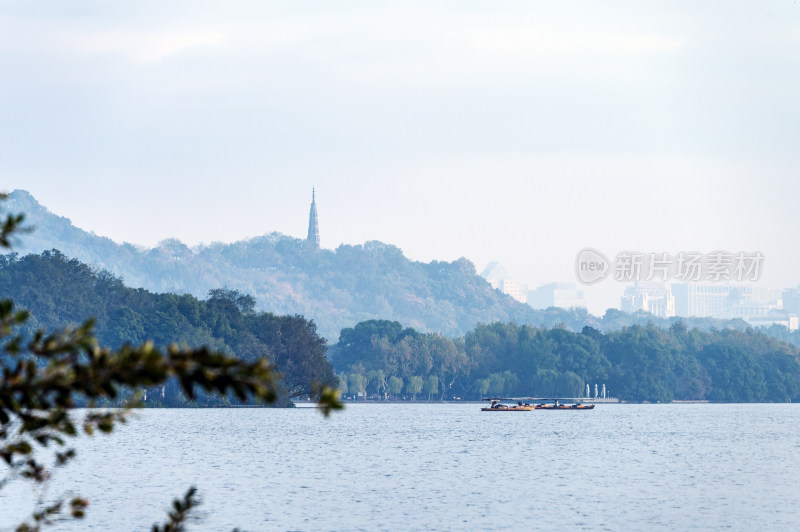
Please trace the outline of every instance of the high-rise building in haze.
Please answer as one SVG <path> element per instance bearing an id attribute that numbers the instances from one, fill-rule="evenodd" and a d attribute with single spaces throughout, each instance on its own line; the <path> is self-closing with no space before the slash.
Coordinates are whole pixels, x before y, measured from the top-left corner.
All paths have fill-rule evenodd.
<path id="1" fill-rule="evenodd" d="M 675 297 L 672 293 L 669 286 L 661 282 L 637 282 L 632 286 L 627 287 L 621 299 L 621 310 L 625 312 L 633 313 L 641 310 L 652 314 L 657 317 L 666 318 L 672 317 L 676 315 L 676 308 Z"/>
<path id="2" fill-rule="evenodd" d="M 498 261 L 493 261 L 488 264 L 481 274 L 493 287 L 523 303 L 527 302 L 527 285 L 513 280 Z"/>
<path id="3" fill-rule="evenodd" d="M 715 283 L 674 283 L 670 285 L 659 282 L 639 282 L 627 288 L 621 299 L 621 311 L 630 312 L 646 311 L 660 318 L 678 317 L 708 317 L 722 319 L 742 319 L 754 327 L 780 325 L 796 331 L 798 325 L 798 313 L 788 311 L 783 307 L 780 290 L 773 290 L 758 286 Z"/>
<path id="4" fill-rule="evenodd" d="M 586 308 L 586 303 L 583 290 L 578 288 L 574 283 L 548 283 L 528 292 L 527 301 L 530 306 L 536 309 L 546 309 L 552 307 L 567 309 L 578 308 Z"/>
<path id="5" fill-rule="evenodd" d="M 316 249 L 320 249 L 320 239 L 318 217 L 315 199 L 315 189 L 312 187 L 312 201 L 310 209 L 307 241 L 312 243 Z"/>
<path id="6" fill-rule="evenodd" d="M 675 298 L 676 315 L 681 316 L 711 317 L 727 319 L 736 318 L 747 318 L 751 316 L 763 316 L 773 311 L 783 309 L 780 290 L 773 290 L 756 286 L 708 283 L 677 283 L 672 285 L 672 292 Z"/>
<path id="7" fill-rule="evenodd" d="M 782 291 L 783 308 L 789 312 L 795 314 L 800 315 L 800 285 L 796 288 L 789 288 Z"/>

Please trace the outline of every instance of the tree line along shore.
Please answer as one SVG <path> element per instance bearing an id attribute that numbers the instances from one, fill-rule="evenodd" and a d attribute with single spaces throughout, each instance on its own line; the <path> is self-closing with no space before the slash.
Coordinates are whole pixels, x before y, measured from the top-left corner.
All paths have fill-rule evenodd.
<path id="1" fill-rule="evenodd" d="M 453 338 L 437 333 L 419 331 L 391 320 L 369 320 L 341 330 L 338 340 L 330 345 L 317 331 L 315 322 L 298 315 L 280 315 L 257 311 L 252 296 L 222 288 L 210 291 L 204 300 L 185 294 L 160 294 L 124 286 L 121 280 L 105 271 L 94 269 L 55 250 L 36 255 L 4 255 L 0 257 L 0 294 L 31 312 L 24 334 L 95 317 L 97 339 L 108 346 L 134 345 L 150 339 L 158 346 L 177 341 L 180 346 L 207 346 L 248 361 L 267 356 L 282 376 L 283 404 L 309 394 L 313 383 L 337 386 L 345 396 L 375 396 L 385 400 L 477 400 L 486 395 L 543 396 L 583 396 L 586 384 L 605 383 L 609 394 L 624 401 L 657 402 L 708 400 L 730 402 L 794 402 L 800 400 L 800 351 L 795 333 L 772 330 L 700 329 L 678 320 L 665 327 L 651 323 L 604 331 L 585 325 L 579 332 L 560 325 L 539 327 L 501 322 L 476 325 L 464 335 Z M 189 404 L 176 382 L 146 392 L 149 406 L 239 405 L 235 398 L 199 395 Z"/>

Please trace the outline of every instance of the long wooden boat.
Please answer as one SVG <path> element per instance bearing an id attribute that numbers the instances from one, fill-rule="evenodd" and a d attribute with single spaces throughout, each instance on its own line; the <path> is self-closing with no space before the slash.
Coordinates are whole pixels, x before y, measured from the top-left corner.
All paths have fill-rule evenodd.
<path id="1" fill-rule="evenodd" d="M 498 400 L 492 400 L 490 407 L 484 407 L 480 410 L 484 411 L 499 412 L 507 412 L 532 411 L 536 409 L 536 405 L 524 404 L 520 402 L 516 404 L 506 404 L 502 403 Z"/>
<path id="2" fill-rule="evenodd" d="M 488 398 L 483 401 L 491 401 L 491 405 L 480 409 L 484 411 L 498 412 L 517 411 L 548 410 L 592 410 L 596 406 L 593 404 L 584 404 L 580 402 L 571 403 L 576 399 L 569 399 L 569 404 L 563 404 L 560 398 L 535 398 L 530 402 L 540 401 L 536 404 L 529 403 L 526 399 L 512 398 Z M 541 401 L 553 401 L 552 403 Z"/>
<path id="3" fill-rule="evenodd" d="M 589 410 L 594 409 L 595 405 L 593 404 L 588 405 L 580 404 L 565 405 L 561 404 L 540 404 L 535 407 L 536 410 Z"/>

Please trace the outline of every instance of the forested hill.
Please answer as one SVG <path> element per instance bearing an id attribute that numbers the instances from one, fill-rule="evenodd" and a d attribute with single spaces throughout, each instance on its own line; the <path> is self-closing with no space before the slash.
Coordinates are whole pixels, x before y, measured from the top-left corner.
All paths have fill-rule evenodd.
<path id="1" fill-rule="evenodd" d="M 18 190 L 11 193 L 6 208 L 9 212 L 25 213 L 29 224 L 36 230 L 23 238 L 14 249 L 22 254 L 57 249 L 67 256 L 106 270 L 121 278 L 125 285 L 160 292 L 188 293 L 203 298 L 209 290 L 221 287 L 239 290 L 255 297 L 259 309 L 280 314 L 300 314 L 315 321 L 324 336 L 335 341 L 340 330 L 367 319 L 393 319 L 423 331 L 434 331 L 454 336 L 463 334 L 479 322 L 510 321 L 535 324 L 565 321 L 560 310 L 553 316 L 532 309 L 495 290 L 477 274 L 472 263 L 465 259 L 449 262 L 420 263 L 408 260 L 397 247 L 373 241 L 360 245 L 343 245 L 334 250 L 313 250 L 302 240 L 275 233 L 230 244 L 218 243 L 191 248 L 176 240 L 166 240 L 154 249 L 143 249 L 130 244 L 120 244 L 77 228 L 68 219 L 51 213 L 26 192 Z"/>
<path id="2" fill-rule="evenodd" d="M 634 401 L 669 401 L 675 399 L 707 399 L 721 401 L 800 401 L 800 349 L 758 331 L 725 329 L 705 331 L 677 322 L 668 328 L 638 325 L 604 333 L 588 326 L 576 333 L 560 327 L 534 327 L 509 323 L 481 324 L 456 339 L 436 333 L 423 333 L 394 321 L 370 320 L 342 330 L 338 341 L 327 354 L 325 340 L 318 336 L 313 322 L 298 316 L 281 316 L 256 311 L 253 297 L 228 289 L 212 289 L 204 301 L 187 294 L 162 294 L 126 287 L 109 272 L 97 271 L 54 250 L 38 255 L 0 255 L 0 294 L 32 313 L 22 332 L 29 337 L 38 328 L 49 330 L 95 317 L 99 342 L 112 347 L 151 340 L 162 346 L 172 340 L 191 347 L 208 346 L 248 360 L 268 356 L 283 375 L 287 396 L 306 394 L 312 381 L 335 385 L 337 380 L 326 354 L 339 371 L 343 392 L 411 397 L 477 398 L 485 394 L 530 395 L 580 395 L 586 384 L 605 383 L 617 398 Z M 182 404 L 175 386 L 159 400 L 172 405 Z M 799 332 L 786 333 L 784 340 L 800 344 Z M 611 313 L 603 318 L 603 323 L 614 324 Z"/>
<path id="3" fill-rule="evenodd" d="M 41 252 L 54 249 L 122 279 L 126 286 L 158 292 L 187 293 L 203 299 L 210 290 L 222 287 L 240 291 L 255 298 L 258 309 L 279 314 L 298 314 L 314 320 L 323 336 L 335 343 L 341 330 L 370 319 L 393 320 L 422 332 L 437 332 L 451 337 L 462 336 L 479 323 L 509 322 L 546 327 L 560 325 L 577 332 L 587 325 L 605 331 L 651 322 L 660 327 L 668 327 L 679 319 L 658 319 L 647 313 L 627 314 L 610 308 L 602 318 L 591 315 L 584 309 L 559 309 L 535 310 L 494 289 L 476 273 L 474 264 L 463 258 L 453 262 L 412 263 L 396 247 L 374 241 L 359 245 L 341 245 L 335 250 L 315 250 L 302 240 L 275 233 L 230 244 L 217 243 L 191 248 L 174 239 L 164 241 L 156 248 L 146 249 L 125 243 L 121 244 L 75 227 L 68 219 L 51 213 L 26 192 L 18 190 L 11 193 L 4 208 L 10 213 L 25 213 L 28 223 L 36 229 L 14 244 L 20 254 Z M 683 319 L 689 327 L 746 329 L 748 324 L 740 320 L 725 321 L 708 318 Z"/>
<path id="4" fill-rule="evenodd" d="M 173 342 L 186 347 L 198 348 L 204 346 L 250 361 L 267 356 L 283 376 L 282 383 L 288 398 L 308 394 L 314 382 L 336 386 L 338 382 L 326 357 L 326 341 L 318 335 L 314 323 L 299 316 L 282 316 L 255 311 L 253 298 L 235 291 L 219 289 L 211 291 L 206 300 L 200 300 L 190 295 L 156 294 L 145 290 L 126 287 L 115 277 L 104 271 L 96 271 L 75 259 L 69 259 L 57 251 L 50 251 L 39 255 L 0 255 L 0 296 L 14 301 L 17 308 L 29 310 L 30 316 L 21 333 L 29 338 L 39 329 L 54 331 L 68 325 L 74 327 L 91 318 L 95 319 L 96 335 L 101 345 L 117 348 L 125 344 L 137 345 L 150 340 L 161 348 Z M 181 404 L 176 384 L 164 392 L 163 402 L 172 405 Z"/>

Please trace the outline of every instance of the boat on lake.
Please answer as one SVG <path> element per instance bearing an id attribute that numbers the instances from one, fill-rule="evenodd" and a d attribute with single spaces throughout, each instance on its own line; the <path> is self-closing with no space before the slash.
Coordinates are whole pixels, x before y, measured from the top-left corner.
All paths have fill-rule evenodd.
<path id="1" fill-rule="evenodd" d="M 589 410 L 594 409 L 595 405 L 593 404 L 586 405 L 581 403 L 568 404 L 564 404 L 560 403 L 558 399 L 554 399 L 554 403 L 545 403 L 536 405 L 534 409 L 541 410 Z"/>
<path id="2" fill-rule="evenodd" d="M 491 398 L 487 398 L 483 401 L 491 401 L 490 406 L 481 408 L 482 411 L 493 411 L 491 412 L 546 410 L 592 410 L 596 406 L 593 404 L 583 404 L 579 398 Z M 561 401 L 567 401 L 566 404 Z"/>
<path id="3" fill-rule="evenodd" d="M 499 412 L 516 411 L 516 412 L 523 411 L 531 411 L 536 409 L 536 405 L 525 404 L 520 401 L 515 404 L 507 404 L 498 399 L 492 399 L 489 407 L 484 407 L 480 410 L 485 411 Z"/>

